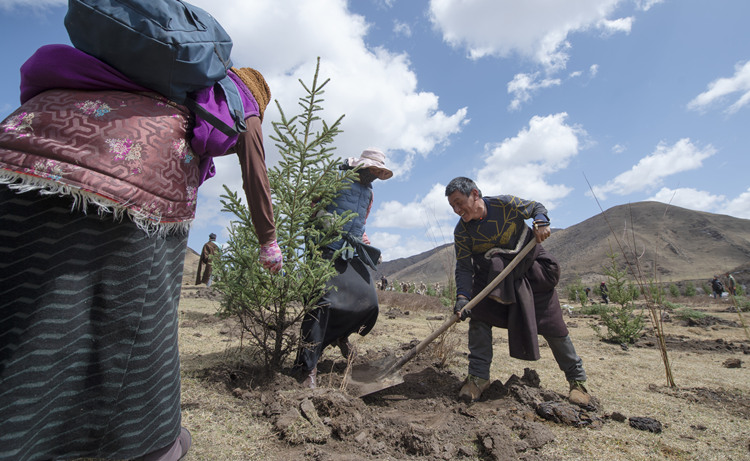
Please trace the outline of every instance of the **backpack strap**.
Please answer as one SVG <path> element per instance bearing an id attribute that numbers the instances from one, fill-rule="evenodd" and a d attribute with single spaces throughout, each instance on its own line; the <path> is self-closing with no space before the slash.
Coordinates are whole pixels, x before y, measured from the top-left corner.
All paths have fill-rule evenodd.
<path id="1" fill-rule="evenodd" d="M 247 131 L 247 127 L 244 117 L 244 108 L 239 91 L 230 77 L 227 76 L 217 82 L 223 91 L 234 123 L 233 127 L 224 122 L 201 106 L 190 96 L 185 99 L 184 104 L 194 113 L 202 118 L 215 127 L 228 137 L 236 136 L 240 133 Z"/>

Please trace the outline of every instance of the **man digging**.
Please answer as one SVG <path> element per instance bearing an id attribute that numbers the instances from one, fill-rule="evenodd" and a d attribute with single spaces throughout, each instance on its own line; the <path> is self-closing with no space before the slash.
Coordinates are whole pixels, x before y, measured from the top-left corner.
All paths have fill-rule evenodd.
<path id="1" fill-rule="evenodd" d="M 591 399 L 585 386 L 586 376 L 581 359 L 577 354 L 568 333 L 555 289 L 560 277 L 558 262 L 539 244 L 551 234 L 546 209 L 542 204 L 507 195 L 484 198 L 473 180 L 458 176 L 447 185 L 445 194 L 454 212 L 461 217 L 454 230 L 454 244 L 456 255 L 455 277 L 457 297 L 453 312 L 459 313 L 472 297 L 481 292 L 531 239 L 536 239 L 537 244 L 503 281 L 484 299 L 478 302 L 471 312 L 464 311 L 460 320 L 470 317 L 468 337 L 469 357 L 468 376 L 459 393 L 459 398 L 466 401 L 477 401 L 490 384 L 490 368 L 493 354 L 492 326 L 508 329 L 509 356 L 524 360 L 539 360 L 538 335 L 542 335 L 549 345 L 554 357 L 570 385 L 569 401 L 580 406 L 589 406 Z M 534 218 L 533 230 L 526 225 L 525 220 Z"/>

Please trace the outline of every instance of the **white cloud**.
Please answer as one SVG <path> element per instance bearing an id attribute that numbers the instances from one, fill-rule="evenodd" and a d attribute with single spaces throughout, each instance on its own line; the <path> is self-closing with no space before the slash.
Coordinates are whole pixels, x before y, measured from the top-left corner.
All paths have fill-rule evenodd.
<path id="1" fill-rule="evenodd" d="M 593 186 L 593 193 L 600 199 L 606 199 L 608 194 L 625 195 L 633 192 L 652 189 L 659 186 L 664 178 L 682 172 L 696 169 L 702 166 L 702 162 L 716 153 L 716 149 L 709 145 L 701 149 L 687 138 L 683 138 L 671 146 L 661 143 L 657 146 L 655 151 L 642 159 L 628 171 L 622 173 L 602 186 Z"/>
<path id="2" fill-rule="evenodd" d="M 468 119 L 466 107 L 447 113 L 440 109 L 437 94 L 418 90 L 417 77 L 406 54 L 397 54 L 382 48 L 367 48 L 364 39 L 369 28 L 364 18 L 349 11 L 345 0 L 311 0 L 297 3 L 287 0 L 225 1 L 193 0 L 192 3 L 211 13 L 229 33 L 234 43 L 232 58 L 235 66 L 255 68 L 262 72 L 269 84 L 273 98 L 278 100 L 288 117 L 299 113 L 298 101 L 305 93 L 298 80 L 311 84 L 317 57 L 321 58 L 319 84 L 330 78 L 325 90 L 324 111 L 317 114 L 330 124 L 343 114 L 342 131 L 335 139 L 336 153 L 341 158 L 358 155 L 367 146 L 378 146 L 388 154 L 388 162 L 398 174 L 407 176 L 418 155 L 426 156 L 457 132 Z M 219 207 L 218 196 L 223 193 L 222 184 L 227 184 L 232 190 L 241 191 L 241 179 L 235 156 L 217 159 L 217 175 L 200 188 L 199 195 L 208 201 L 198 212 L 196 227 L 213 219 L 210 208 Z M 268 166 L 275 165 L 279 158 L 275 144 L 268 136 L 273 133 L 272 122 L 281 118 L 274 101 L 267 108 L 263 125 Z M 247 18 L 263 18 L 249 26 Z"/>
<path id="3" fill-rule="evenodd" d="M 445 185 L 439 183 L 434 185 L 424 197 L 418 197 L 410 203 L 404 204 L 397 201 L 388 201 L 379 205 L 376 213 L 368 222 L 368 226 L 379 227 L 390 227 L 408 229 L 428 228 L 436 223 L 446 221 L 454 216 L 445 196 Z"/>
<path id="4" fill-rule="evenodd" d="M 684 188 L 672 189 L 664 187 L 658 191 L 655 195 L 645 200 L 657 201 L 689 209 L 700 211 L 707 211 L 716 209 L 719 205 L 725 201 L 725 196 L 721 195 L 715 195 L 705 191 L 701 191 L 693 188 Z"/>
<path id="5" fill-rule="evenodd" d="M 579 137 L 586 137 L 586 132 L 580 128 L 566 124 L 567 113 L 560 113 L 544 117 L 536 116 L 531 119 L 528 127 L 520 131 L 515 137 L 506 139 L 498 143 L 485 146 L 484 162 L 474 177 L 484 196 L 511 194 L 527 199 L 539 201 L 551 210 L 573 190 L 562 184 L 550 184 L 546 177 L 567 167 L 571 159 L 578 154 L 580 147 Z M 379 228 L 424 229 L 429 240 L 420 239 L 428 249 L 451 241 L 457 218 L 448 204 L 445 194 L 445 185 L 436 183 L 426 195 L 405 204 L 395 200 L 379 204 L 377 211 L 368 222 L 368 228 Z M 391 258 L 413 255 L 419 252 L 413 247 L 420 245 L 418 241 L 411 241 L 407 244 L 399 243 L 397 247 L 403 249 L 404 253 Z"/>
<path id="6" fill-rule="evenodd" d="M 750 219 L 750 188 L 733 199 L 729 199 L 724 195 L 716 195 L 706 191 L 699 190 L 692 188 L 682 188 L 672 189 L 664 187 L 653 196 L 647 199 L 668 203 L 681 207 L 694 210 L 728 215 L 739 218 L 746 219 Z"/>
<path id="7" fill-rule="evenodd" d="M 432 249 L 442 244 L 411 237 L 404 238 L 397 234 L 381 232 L 377 232 L 370 235 L 368 231 L 368 235 L 373 245 L 381 249 L 384 261 L 390 261 L 395 259 L 413 256 Z"/>
<path id="8" fill-rule="evenodd" d="M 636 4 L 639 9 L 643 11 L 648 11 L 651 7 L 655 5 L 663 2 L 665 0 L 636 0 Z"/>
<path id="9" fill-rule="evenodd" d="M 320 0 L 301 2 L 260 0 L 250 3 L 238 0 L 219 2 L 196 0 L 197 4 L 214 14 L 229 32 L 234 41 L 233 58 L 235 65 L 256 67 L 268 80 L 274 98 L 278 98 L 283 109 L 291 114 L 298 113 L 298 97 L 304 96 L 299 80 L 309 83 L 313 76 L 317 56 L 321 57 L 320 80 L 331 79 L 325 90 L 323 119 L 332 121 L 344 114 L 343 133 L 336 138 L 339 155 L 343 157 L 358 154 L 365 145 L 377 145 L 386 150 L 425 155 L 458 131 L 467 114 L 466 108 L 460 108 L 451 114 L 440 110 L 436 93 L 418 90 L 417 77 L 406 54 L 396 54 L 382 48 L 368 49 L 364 40 L 368 27 L 364 17 L 350 13 L 344 0 Z M 275 121 L 279 117 L 275 105 L 270 105 L 266 116 Z M 247 28 L 247 17 L 261 17 L 265 19 Z M 269 133 L 271 124 L 266 121 L 263 126 Z M 273 143 L 267 143 L 267 149 L 272 150 Z"/>
<path id="10" fill-rule="evenodd" d="M 715 103 L 719 103 L 726 99 L 731 95 L 738 93 L 737 99 L 724 110 L 731 115 L 743 107 L 750 103 L 750 61 L 743 63 L 738 63 L 735 67 L 735 73 L 732 77 L 726 78 L 720 78 L 708 84 L 708 89 L 704 92 L 700 94 L 688 103 L 687 108 L 694 110 L 703 110 Z"/>
<path id="11" fill-rule="evenodd" d="M 599 22 L 598 27 L 603 30 L 605 36 L 612 35 L 616 33 L 624 33 L 629 34 L 632 29 L 632 26 L 634 21 L 634 17 L 629 17 L 625 18 L 620 18 L 613 20 L 603 19 Z"/>
<path id="12" fill-rule="evenodd" d="M 750 187 L 748 190 L 739 195 L 737 198 L 730 200 L 722 210 L 717 210 L 718 213 L 727 214 L 736 217 L 746 219 L 750 219 Z"/>
<path id="13" fill-rule="evenodd" d="M 394 21 L 394 25 L 393 30 L 394 34 L 408 38 L 412 36 L 412 32 L 410 26 L 406 23 L 398 21 Z"/>
<path id="14" fill-rule="evenodd" d="M 430 11 L 431 21 L 442 34 L 445 41 L 455 48 L 465 48 L 473 60 L 489 55 L 507 57 L 516 54 L 532 59 L 549 71 L 564 68 L 568 59 L 569 44 L 566 38 L 572 33 L 607 24 L 610 30 L 626 30 L 627 19 L 610 18 L 616 8 L 624 0 L 583 0 L 575 2 L 551 2 L 544 0 L 430 0 Z"/>
<path id="15" fill-rule="evenodd" d="M 521 130 L 515 137 L 506 139 L 500 143 L 486 146 L 484 165 L 479 169 L 476 180 L 484 195 L 510 194 L 541 202 L 550 210 L 561 200 L 571 192 L 572 188 L 562 184 L 550 184 L 546 177 L 567 167 L 571 159 L 579 153 L 581 141 L 578 137 L 585 137 L 586 133 L 582 128 L 566 124 L 567 113 L 560 113 L 543 117 L 537 115 L 530 120 L 528 128 Z"/>
<path id="16" fill-rule="evenodd" d="M 554 86 L 559 86 L 561 83 L 560 79 L 551 79 L 549 78 L 539 79 L 539 72 L 531 74 L 520 73 L 515 75 L 512 81 L 507 84 L 507 90 L 509 94 L 513 95 L 513 99 L 509 105 L 509 110 L 516 110 L 520 108 L 521 104 L 531 99 L 532 94 L 543 88 L 548 88 Z"/>
<path id="17" fill-rule="evenodd" d="M 627 149 L 626 147 L 620 144 L 617 144 L 612 147 L 612 152 L 616 154 L 620 154 L 626 151 Z"/>
<path id="18" fill-rule="evenodd" d="M 599 66 L 598 64 L 594 64 L 590 66 L 589 71 L 591 76 L 594 77 L 598 74 Z"/>

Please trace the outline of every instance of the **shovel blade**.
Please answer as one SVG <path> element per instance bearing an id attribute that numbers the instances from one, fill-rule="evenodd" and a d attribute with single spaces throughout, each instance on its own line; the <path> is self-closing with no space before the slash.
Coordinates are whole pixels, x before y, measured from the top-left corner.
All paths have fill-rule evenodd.
<path id="1" fill-rule="evenodd" d="M 396 358 L 384 358 L 371 363 L 360 364 L 352 367 L 351 373 L 347 387 L 349 394 L 353 395 L 357 397 L 362 397 L 405 382 L 403 376 L 396 370 L 392 370 L 393 366 L 396 362 Z"/>

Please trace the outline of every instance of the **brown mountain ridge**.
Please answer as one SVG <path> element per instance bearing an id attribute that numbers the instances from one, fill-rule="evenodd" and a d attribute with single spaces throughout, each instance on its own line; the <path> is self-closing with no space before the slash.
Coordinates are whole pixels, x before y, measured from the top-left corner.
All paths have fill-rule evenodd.
<path id="1" fill-rule="evenodd" d="M 639 202 L 613 207 L 578 224 L 554 232 L 543 244 L 561 263 L 563 285 L 580 277 L 584 284 L 593 284 L 605 278 L 603 268 L 609 261 L 608 254 L 613 252 L 619 255 L 618 260 L 624 268 L 623 254 L 627 254 L 630 261 L 637 262 L 645 279 L 654 279 L 660 282 L 709 279 L 715 274 L 735 271 L 739 283 L 745 283 L 750 265 L 750 220 L 691 210 L 658 202 Z M 378 276 L 384 275 L 390 280 L 436 283 L 445 283 L 452 275 L 455 262 L 452 243 L 408 258 L 402 258 L 382 263 L 378 268 Z"/>

